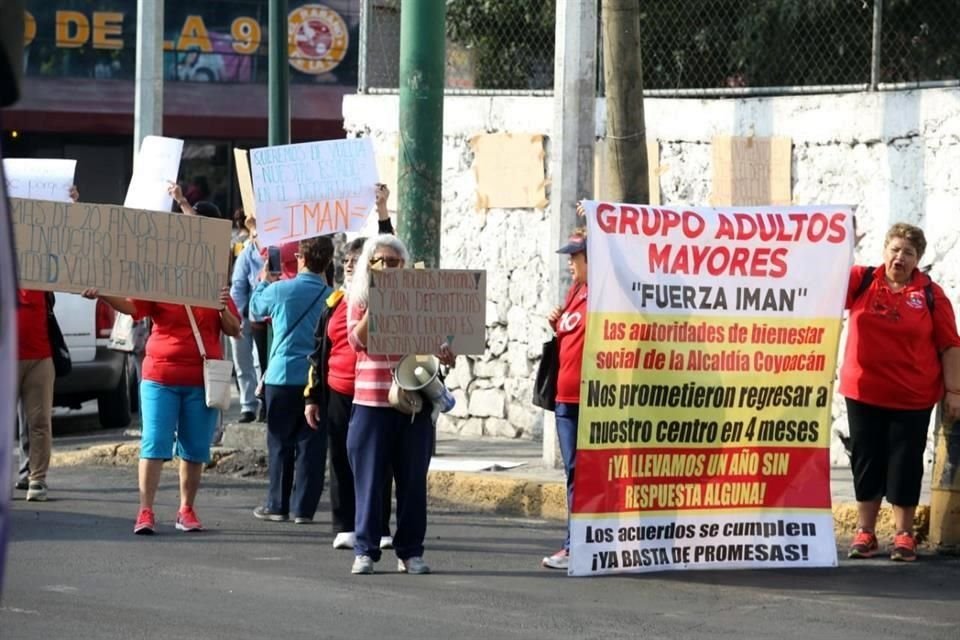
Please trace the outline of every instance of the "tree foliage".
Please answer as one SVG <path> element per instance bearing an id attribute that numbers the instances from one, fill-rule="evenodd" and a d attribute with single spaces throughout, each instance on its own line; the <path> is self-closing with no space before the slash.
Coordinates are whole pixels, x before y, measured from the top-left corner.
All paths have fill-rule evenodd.
<path id="1" fill-rule="evenodd" d="M 762 87 L 865 84 L 870 80 L 874 0 L 640 0 L 644 83 L 649 89 L 687 89 L 725 87 Z M 477 87 L 488 89 L 549 89 L 552 85 L 555 6 L 554 0 L 447 0 L 447 36 L 473 52 Z M 882 82 L 903 82 L 960 78 L 960 42 L 954 30 L 960 23 L 960 2 L 928 0 L 883 0 L 881 75 Z"/>
<path id="2" fill-rule="evenodd" d="M 552 83 L 555 26 L 555 2 L 551 0 L 447 0 L 447 33 L 449 38 L 472 52 L 476 71 L 475 83 L 478 88 L 491 89 L 551 89 Z"/>

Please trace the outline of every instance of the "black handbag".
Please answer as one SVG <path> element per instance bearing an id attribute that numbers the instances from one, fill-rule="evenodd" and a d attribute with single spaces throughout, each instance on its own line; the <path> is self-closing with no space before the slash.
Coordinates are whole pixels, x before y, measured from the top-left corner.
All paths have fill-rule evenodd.
<path id="1" fill-rule="evenodd" d="M 543 344 L 542 353 L 535 380 L 532 403 L 536 406 L 549 411 L 555 411 L 556 405 L 556 394 L 559 369 L 559 350 L 557 338 L 553 338 Z"/>
<path id="2" fill-rule="evenodd" d="M 48 336 L 51 347 L 52 356 L 55 372 L 55 376 L 58 378 L 64 377 L 70 374 L 72 370 L 72 362 L 70 353 L 55 315 L 54 310 L 55 299 L 54 294 L 49 292 L 46 294 L 47 310 L 47 318 Z"/>

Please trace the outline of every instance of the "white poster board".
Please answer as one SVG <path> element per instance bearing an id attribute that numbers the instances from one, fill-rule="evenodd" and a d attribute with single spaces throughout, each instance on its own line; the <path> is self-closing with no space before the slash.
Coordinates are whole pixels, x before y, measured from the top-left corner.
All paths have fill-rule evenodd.
<path id="1" fill-rule="evenodd" d="M 3 166 L 8 196 L 14 198 L 68 202 L 70 201 L 70 189 L 74 183 L 74 177 L 77 161 L 72 159 L 7 158 L 3 160 Z"/>
<path id="2" fill-rule="evenodd" d="M 184 140 L 154 136 L 146 136 L 142 142 L 123 207 L 156 211 L 171 211 L 173 199 L 168 193 L 169 182 L 177 181 Z"/>
<path id="3" fill-rule="evenodd" d="M 269 246 L 339 232 L 356 232 L 361 230 L 375 202 L 375 186 L 378 181 L 377 166 L 372 143 L 368 137 L 341 140 L 305 143 L 254 149 L 249 152 L 258 223 L 257 231 L 262 244 Z"/>

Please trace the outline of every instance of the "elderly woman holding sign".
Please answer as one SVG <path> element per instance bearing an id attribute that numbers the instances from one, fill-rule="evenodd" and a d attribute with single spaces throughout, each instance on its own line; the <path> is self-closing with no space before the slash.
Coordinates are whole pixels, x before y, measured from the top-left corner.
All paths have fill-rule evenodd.
<path id="1" fill-rule="evenodd" d="M 147 342 L 140 390 L 142 425 L 139 477 L 140 508 L 134 527 L 134 534 L 154 534 L 156 526 L 153 508 L 164 462 L 175 453 L 180 460 L 180 505 L 174 526 L 185 533 L 203 530 L 194 508 L 204 465 L 209 461 L 211 441 L 219 420 L 219 410 L 207 406 L 204 387 L 204 356 L 199 348 L 202 343 L 207 358 L 222 359 L 221 335 L 236 337 L 240 331 L 240 315 L 229 295 L 229 288 L 225 286 L 220 291 L 219 308 L 197 308 L 179 304 L 134 300 L 112 296 L 99 296 L 97 289 L 89 289 L 82 294 L 88 298 L 100 298 L 118 311 L 133 316 L 136 321 L 148 318 L 152 319 L 152 330 Z"/>
<path id="2" fill-rule="evenodd" d="M 406 246 L 393 235 L 379 235 L 367 240 L 359 257 L 350 289 L 347 316 L 348 341 L 357 353 L 357 360 L 353 406 L 347 436 L 347 451 L 354 477 L 356 500 L 354 562 L 352 568 L 353 574 L 371 574 L 382 553 L 379 544 L 382 528 L 382 493 L 387 465 L 392 463 L 397 493 L 397 526 L 393 541 L 398 559 L 398 572 L 424 574 L 431 572 L 423 559 L 426 524 L 426 480 L 433 440 L 430 402 L 425 399 L 421 407 L 405 407 L 395 399 L 391 403 L 392 370 L 402 355 L 372 355 L 367 350 L 370 327 L 368 313 L 372 270 L 399 269 L 409 265 L 410 259 Z M 447 344 L 438 345 L 440 362 L 451 366 L 456 358 Z"/>
<path id="3" fill-rule="evenodd" d="M 897 529 L 890 558 L 895 561 L 916 560 L 916 543 L 913 533 L 913 519 L 919 499 L 928 426 L 932 408 L 942 399 L 946 417 L 960 417 L 960 343 L 952 305 L 941 288 L 917 267 L 927 245 L 922 229 L 900 222 L 892 226 L 885 237 L 882 266 L 874 267 L 854 266 L 850 274 L 846 305 L 849 310 L 848 336 L 838 391 L 846 397 L 851 443 L 851 460 L 860 524 L 849 553 L 850 558 L 868 558 L 877 553 L 879 545 L 874 530 L 883 496 L 891 502 Z"/>

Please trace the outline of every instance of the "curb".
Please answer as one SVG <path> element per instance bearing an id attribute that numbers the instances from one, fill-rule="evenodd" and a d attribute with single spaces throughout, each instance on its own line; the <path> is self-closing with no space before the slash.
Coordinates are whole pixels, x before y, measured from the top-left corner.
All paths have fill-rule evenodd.
<path id="1" fill-rule="evenodd" d="M 563 482 L 538 482 L 515 477 L 498 476 L 487 473 L 433 471 L 428 473 L 428 494 L 431 503 L 446 509 L 480 511 L 506 516 L 540 518 L 555 520 L 566 520 L 566 488 Z M 136 443 L 110 443 L 73 451 L 55 452 L 51 459 L 51 467 L 90 465 L 113 466 L 134 466 L 138 464 L 140 446 Z M 266 454 L 261 450 L 214 447 L 207 469 L 219 473 L 246 476 L 264 476 L 266 471 Z M 842 541 L 849 540 L 857 530 L 857 503 L 839 503 L 832 507 L 837 538 Z M 892 510 L 886 506 L 881 509 L 876 530 L 879 539 L 892 538 L 895 532 Z M 916 509 L 915 530 L 919 542 L 925 541 L 928 535 L 930 510 L 928 505 L 921 505 Z M 175 462 L 167 462 L 166 468 L 175 469 Z"/>

